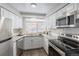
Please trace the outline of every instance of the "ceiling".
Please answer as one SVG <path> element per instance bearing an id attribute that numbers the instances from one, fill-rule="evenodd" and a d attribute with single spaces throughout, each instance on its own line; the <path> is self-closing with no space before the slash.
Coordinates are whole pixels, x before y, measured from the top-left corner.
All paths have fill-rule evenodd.
<path id="1" fill-rule="evenodd" d="M 35 14 L 33 13 L 38 14 L 47 14 L 49 10 L 54 9 L 57 7 L 58 9 L 58 6 L 62 5 L 60 4 L 65 4 L 63 3 L 37 3 L 37 7 L 35 8 L 31 7 L 31 4 L 29 3 L 11 3 L 9 4 L 20 12 L 23 13 L 30 13 Z"/>

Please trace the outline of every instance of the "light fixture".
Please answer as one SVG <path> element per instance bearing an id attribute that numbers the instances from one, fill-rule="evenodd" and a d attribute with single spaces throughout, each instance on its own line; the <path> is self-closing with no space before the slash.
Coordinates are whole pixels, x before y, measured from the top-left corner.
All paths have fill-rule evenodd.
<path id="1" fill-rule="evenodd" d="M 34 9 L 37 5 L 36 3 L 31 3 L 31 5 Z"/>

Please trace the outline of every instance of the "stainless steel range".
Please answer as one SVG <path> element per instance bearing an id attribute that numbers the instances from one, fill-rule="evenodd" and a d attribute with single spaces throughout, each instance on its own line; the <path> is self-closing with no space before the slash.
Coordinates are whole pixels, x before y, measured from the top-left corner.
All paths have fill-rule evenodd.
<path id="1" fill-rule="evenodd" d="M 57 56 L 61 55 L 62 56 L 79 56 L 79 38 L 78 34 L 73 35 L 71 34 L 61 34 L 58 39 L 55 39 L 49 40 L 49 55 Z M 53 50 L 53 52 L 50 51 Z M 50 48 L 51 48 L 51 49 L 50 50 Z"/>

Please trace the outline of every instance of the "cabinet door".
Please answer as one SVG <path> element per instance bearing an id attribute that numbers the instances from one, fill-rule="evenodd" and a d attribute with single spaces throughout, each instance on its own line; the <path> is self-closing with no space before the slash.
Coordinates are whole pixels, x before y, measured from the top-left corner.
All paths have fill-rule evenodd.
<path id="1" fill-rule="evenodd" d="M 1 16 L 5 17 L 6 18 L 13 18 L 11 16 L 11 12 L 10 12 L 5 9 L 1 8 Z"/>
<path id="2" fill-rule="evenodd" d="M 13 14 L 12 19 L 13 17 L 12 21 L 13 19 L 13 23 L 11 24 L 13 24 L 13 28 L 22 28 L 22 19 L 19 17 Z"/>
<path id="3" fill-rule="evenodd" d="M 66 25 L 66 8 L 65 7 L 61 9 L 56 13 L 55 17 L 56 19 L 56 26 L 61 26 Z"/>
<path id="4" fill-rule="evenodd" d="M 21 38 L 21 39 L 17 41 L 17 48 L 23 49 L 24 47 L 24 39 L 26 38 Z"/>
<path id="5" fill-rule="evenodd" d="M 70 3 L 67 7 L 66 5 L 66 13 L 67 11 L 66 15 L 68 16 L 74 14 L 77 9 L 74 3 L 72 3 L 71 5 Z"/>
<path id="6" fill-rule="evenodd" d="M 76 4 L 77 10 L 77 19 L 79 19 L 79 3 Z"/>
<path id="7" fill-rule="evenodd" d="M 24 48 L 25 50 L 30 49 L 31 49 L 31 43 L 32 45 L 31 40 L 31 38 L 29 37 L 25 37 L 24 40 Z"/>
<path id="8" fill-rule="evenodd" d="M 53 20 L 51 15 L 47 17 L 46 20 L 46 24 L 45 22 L 46 26 L 46 31 L 50 31 L 52 27 L 52 23 L 53 25 L 52 20 Z M 49 20 L 49 21 L 48 22 L 48 20 Z"/>
<path id="9" fill-rule="evenodd" d="M 31 47 L 34 48 L 38 48 L 43 47 L 43 41 L 41 37 L 34 37 L 33 39 L 32 37 L 31 45 L 32 43 Z"/>
<path id="10" fill-rule="evenodd" d="M 56 20 L 55 15 L 57 14 L 53 14 L 51 17 L 51 26 L 52 28 L 50 29 L 55 29 L 56 27 Z"/>
<path id="11" fill-rule="evenodd" d="M 55 17 L 57 18 L 55 19 L 63 18 L 61 17 L 66 17 L 66 7 L 63 8 L 58 11 L 57 12 Z"/>
<path id="12" fill-rule="evenodd" d="M 18 28 L 18 23 L 17 25 L 18 21 L 17 16 L 13 14 L 13 18 L 12 21 L 13 19 L 12 23 L 13 21 L 12 25 L 13 23 L 13 28 Z"/>

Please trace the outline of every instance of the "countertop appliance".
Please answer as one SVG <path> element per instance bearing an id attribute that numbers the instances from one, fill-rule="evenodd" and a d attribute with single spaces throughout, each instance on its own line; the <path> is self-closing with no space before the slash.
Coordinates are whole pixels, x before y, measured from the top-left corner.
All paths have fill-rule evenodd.
<path id="1" fill-rule="evenodd" d="M 11 37 L 12 39 L 11 29 L 12 25 L 11 27 L 12 22 L 11 24 L 11 19 L 5 18 L 4 16 L 4 18 L 0 20 L 1 24 L 0 22 L 0 56 L 8 56 L 12 55 L 12 42 Z"/>

